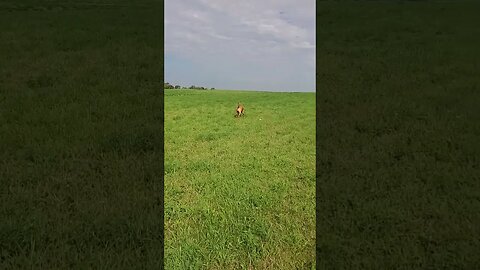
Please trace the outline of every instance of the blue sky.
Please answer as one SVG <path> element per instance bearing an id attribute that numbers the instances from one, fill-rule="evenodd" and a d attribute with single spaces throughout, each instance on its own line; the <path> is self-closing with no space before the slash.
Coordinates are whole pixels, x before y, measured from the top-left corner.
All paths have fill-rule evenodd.
<path id="1" fill-rule="evenodd" d="M 244 0 L 240 1 L 222 0 L 173 0 L 165 2 L 165 82 L 187 86 L 194 85 L 224 89 L 279 91 L 315 91 L 315 0 Z"/>

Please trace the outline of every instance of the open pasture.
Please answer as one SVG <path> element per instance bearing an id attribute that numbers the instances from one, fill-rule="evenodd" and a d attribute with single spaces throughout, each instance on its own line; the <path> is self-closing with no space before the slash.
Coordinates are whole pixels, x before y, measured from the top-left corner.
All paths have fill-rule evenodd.
<path id="1" fill-rule="evenodd" d="M 317 218 L 318 264 L 321 269 L 476 269 L 480 264 L 478 253 L 480 245 L 480 169 L 479 165 L 480 147 L 480 58 L 479 3 L 475 1 L 351 1 L 331 2 L 317 2 L 317 85 L 318 105 L 317 132 L 318 187 Z"/>
<path id="2" fill-rule="evenodd" d="M 162 206 L 159 202 L 161 191 L 160 178 L 162 174 L 162 128 L 161 43 L 158 33 L 163 25 L 157 13 L 161 12 L 160 6 L 136 1 L 135 5 L 118 1 L 105 5 L 98 1 L 86 3 L 77 1 L 26 1 L 1 1 L 0 6 L 0 269 L 160 269 L 163 248 L 161 218 Z"/>
<path id="3" fill-rule="evenodd" d="M 314 266 L 315 220 L 315 93 L 273 93 L 267 92 L 204 90 L 165 90 L 165 261 L 167 269 L 310 269 Z M 245 106 L 245 116 L 234 118 L 235 109 L 238 101 Z"/>

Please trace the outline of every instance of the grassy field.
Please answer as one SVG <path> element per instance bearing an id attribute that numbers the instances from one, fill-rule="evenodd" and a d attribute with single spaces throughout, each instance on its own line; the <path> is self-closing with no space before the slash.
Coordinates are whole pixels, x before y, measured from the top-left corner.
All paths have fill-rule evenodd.
<path id="1" fill-rule="evenodd" d="M 166 90 L 165 96 L 165 269 L 314 269 L 315 218 L 315 93 L 278 93 L 239 91 Z M 235 105 L 241 101 L 246 107 L 246 117 L 234 118 Z"/>
<path id="2" fill-rule="evenodd" d="M 159 6 L 122 3 L 106 6 L 101 4 L 60 1 L 1 1 L 0 6 L 0 269 L 159 269 L 163 252 L 161 204 L 159 200 L 161 192 L 163 116 L 161 51 Z"/>
<path id="3" fill-rule="evenodd" d="M 346 1 L 342 2 L 317 2 L 317 47 L 318 105 L 317 132 L 318 189 L 317 216 L 318 266 L 322 269 L 479 269 L 480 265 L 480 166 L 480 32 L 478 14 L 480 2 L 381 1 L 361 2 Z"/>
<path id="4" fill-rule="evenodd" d="M 160 28 L 160 6 L 146 1 L 104 1 L 8 0 L 0 2 L 0 269 L 159 269 L 163 252 L 160 175 L 165 174 L 165 259 L 166 269 L 311 269 L 314 265 L 314 243 L 317 239 L 317 266 L 321 269 L 479 269 L 480 240 L 480 105 L 480 31 L 478 20 L 479 3 L 472 1 L 365 1 L 317 2 L 317 102 L 312 94 L 227 91 L 166 91 L 165 172 L 162 163 L 163 131 Z M 246 118 L 233 118 L 234 107 L 239 100 L 246 105 Z M 317 191 L 317 232 L 314 236 L 314 187 Z M 314 109 L 318 108 L 316 135 Z M 315 186 L 315 156 L 318 167 Z"/>

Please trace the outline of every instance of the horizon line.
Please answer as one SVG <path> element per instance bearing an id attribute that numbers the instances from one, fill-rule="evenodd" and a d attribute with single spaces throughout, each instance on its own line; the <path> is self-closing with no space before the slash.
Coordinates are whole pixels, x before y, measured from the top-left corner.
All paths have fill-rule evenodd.
<path id="1" fill-rule="evenodd" d="M 164 88 L 164 90 L 188 90 L 207 91 L 239 91 L 258 92 L 262 92 L 281 93 L 316 93 L 316 90 L 308 91 L 295 91 L 289 90 L 285 91 L 281 90 L 277 91 L 273 90 L 268 90 L 248 89 L 230 89 L 224 88 L 204 89 L 197 89 L 183 88 L 171 89 L 173 88 L 167 89 L 169 88 Z"/>

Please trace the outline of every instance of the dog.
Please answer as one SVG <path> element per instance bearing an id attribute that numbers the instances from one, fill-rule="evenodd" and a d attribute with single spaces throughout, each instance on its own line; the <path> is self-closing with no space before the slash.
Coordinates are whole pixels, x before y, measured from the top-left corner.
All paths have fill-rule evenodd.
<path id="1" fill-rule="evenodd" d="M 245 109 L 243 105 L 239 103 L 238 102 L 237 107 L 235 113 L 235 117 L 239 117 L 244 115 Z"/>

